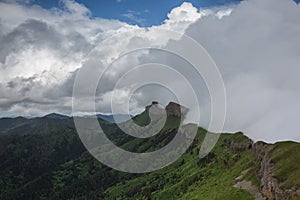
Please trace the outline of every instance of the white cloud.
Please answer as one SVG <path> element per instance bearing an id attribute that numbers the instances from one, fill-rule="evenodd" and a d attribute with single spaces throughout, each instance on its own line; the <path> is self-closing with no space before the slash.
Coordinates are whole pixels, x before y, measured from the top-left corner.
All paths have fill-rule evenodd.
<path id="1" fill-rule="evenodd" d="M 66 0 L 61 1 L 61 8 L 53 8 L 49 10 L 44 9 L 36 5 L 30 5 L 20 4 L 16 2 L 0 2 L 0 42 L 2 45 L 0 51 L 0 80 L 1 92 L 0 99 L 2 112 L 13 112 L 17 115 L 23 115 L 21 107 L 26 114 L 37 115 L 58 111 L 70 114 L 72 85 L 74 78 L 77 69 L 81 67 L 81 62 L 98 43 L 115 34 L 133 30 L 137 31 L 125 34 L 124 38 L 116 38 L 117 42 L 111 43 L 103 43 L 100 47 L 102 56 L 97 58 L 101 62 L 107 64 L 115 59 L 121 54 L 120 50 L 126 51 L 126 47 L 131 48 L 137 47 L 141 44 L 150 44 L 154 43 L 158 46 L 165 45 L 169 38 L 168 35 L 161 36 L 157 41 L 158 28 L 147 29 L 134 26 L 115 20 L 109 20 L 90 17 L 90 12 L 85 6 L 74 1 Z M 34 109 L 28 109 L 27 103 L 31 105 L 35 104 L 42 104 Z M 69 101 L 69 106 L 63 106 L 66 110 L 58 109 L 64 103 Z M 110 72 L 120 74 L 119 69 L 114 70 Z M 136 58 L 132 55 L 130 62 L 132 63 Z M 30 99 L 26 102 L 24 99 Z"/>
<path id="2" fill-rule="evenodd" d="M 90 10 L 87 8 L 82 4 L 78 3 L 73 0 L 62 0 L 62 2 L 65 8 L 65 10 L 69 11 L 70 13 L 76 16 L 82 17 L 83 16 L 90 16 L 91 14 Z"/>
<path id="3" fill-rule="evenodd" d="M 184 31 L 189 25 L 195 22 L 203 17 L 208 16 L 218 17 L 220 19 L 225 16 L 227 16 L 231 13 L 232 9 L 231 7 L 218 7 L 210 9 L 198 9 L 188 2 L 184 2 L 183 4 L 178 7 L 175 8 L 170 11 L 167 16 L 168 17 L 161 26 L 161 27 L 169 29 L 176 30 L 180 32 Z"/>
<path id="4" fill-rule="evenodd" d="M 58 86 L 64 83 L 72 73 L 81 67 L 81 61 L 97 43 L 115 32 L 121 31 L 125 31 L 134 27 L 115 20 L 93 19 L 89 17 L 90 11 L 84 6 L 73 1 L 61 1 L 62 5 L 61 9 L 55 8 L 47 10 L 35 5 L 31 6 L 12 2 L 8 3 L 0 2 L 0 41 L 1 45 L 0 54 L 0 81 L 1 91 L 0 98 L 1 110 L 23 115 L 22 109 L 27 114 L 38 115 L 61 110 L 59 107 L 67 102 L 70 106 L 64 106 L 62 111 L 70 114 L 71 108 L 70 95 L 68 100 L 65 99 L 64 91 L 59 91 Z M 34 109 L 29 109 L 27 105 L 36 105 Z"/>
<path id="5" fill-rule="evenodd" d="M 112 62 L 123 53 L 133 48 L 153 43 L 158 48 L 169 44 L 170 39 L 176 40 L 180 38 L 161 33 L 160 28 L 164 28 L 186 33 L 205 47 L 216 62 L 223 76 L 226 85 L 228 101 L 228 114 L 225 129 L 229 131 L 243 130 L 252 138 L 270 141 L 285 139 L 300 140 L 297 116 L 300 110 L 299 102 L 300 98 L 299 66 L 300 60 L 300 26 L 299 22 L 300 14 L 299 6 L 291 0 L 279 0 L 275 2 L 271 0 L 249 0 L 233 6 L 200 10 L 194 7 L 189 3 L 185 3 L 169 12 L 167 19 L 159 26 L 144 28 L 133 26 L 114 20 L 109 20 L 90 17 L 90 12 L 84 5 L 71 1 L 64 1 L 61 9 L 55 8 L 46 10 L 36 5 L 32 6 L 21 4 L 0 2 L 0 105 L 1 111 L 25 115 L 38 115 L 55 112 L 71 113 L 71 98 L 74 79 L 78 68 L 82 68 L 81 61 L 98 43 L 117 33 L 125 33 L 121 35 L 116 35 L 114 42 L 105 41 L 99 47 L 97 55 L 84 63 L 90 65 L 96 65 L 93 70 Z M 138 64 L 150 62 L 160 62 L 182 70 L 189 74 L 187 63 L 171 55 L 154 50 L 138 52 L 123 57 L 110 67 L 105 80 L 103 90 L 98 92 L 97 101 L 97 109 L 106 112 L 110 111 L 110 105 L 109 98 L 112 93 L 112 84 L 127 70 Z M 132 110 L 136 112 L 140 111 L 146 103 L 156 99 L 164 104 L 175 99 L 171 92 L 153 87 L 135 93 L 132 103 Z M 205 87 L 201 85 L 198 89 L 204 92 L 201 104 L 202 124 L 207 124 L 210 109 L 209 96 L 205 91 Z M 175 85 L 175 92 L 183 96 L 187 96 L 186 89 L 180 82 L 176 82 L 166 73 L 166 80 Z M 122 85 L 117 89 L 120 105 L 128 94 L 132 86 Z M 88 81 L 93 71 L 87 71 L 86 78 L 87 82 L 82 84 L 82 88 L 88 87 Z M 139 71 L 139 79 L 150 75 Z M 187 105 L 193 109 L 193 105 L 187 101 Z M 124 106 L 119 108 L 120 112 L 124 110 Z M 83 101 L 82 108 L 86 107 Z"/>
<path id="6" fill-rule="evenodd" d="M 133 21 L 134 22 L 139 23 L 137 24 L 143 25 L 146 21 L 143 17 L 142 19 L 141 13 L 133 10 L 128 10 L 127 13 L 121 15 Z"/>

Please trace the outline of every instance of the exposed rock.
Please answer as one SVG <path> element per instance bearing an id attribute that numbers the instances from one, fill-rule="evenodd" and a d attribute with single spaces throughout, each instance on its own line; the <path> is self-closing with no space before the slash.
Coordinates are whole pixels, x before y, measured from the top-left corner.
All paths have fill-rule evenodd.
<path id="1" fill-rule="evenodd" d="M 289 189 L 284 189 L 280 187 L 280 181 L 274 177 L 275 166 L 272 162 L 269 154 L 272 149 L 268 144 L 260 141 L 253 144 L 252 149 L 257 158 L 257 163 L 259 167 L 256 172 L 256 175 L 259 182 L 260 187 L 258 189 L 253 186 L 249 181 L 242 180 L 247 171 L 242 172 L 240 176 L 235 179 L 238 182 L 233 186 L 235 187 L 247 190 L 258 200 L 262 199 L 275 200 L 293 200 L 300 197 L 300 188 L 295 186 Z M 239 143 L 232 143 L 230 144 L 230 148 L 234 150 L 238 150 L 241 148 L 246 148 L 248 144 L 247 143 L 243 145 Z"/>
<path id="2" fill-rule="evenodd" d="M 264 196 L 265 196 L 269 199 L 290 199 L 288 198 L 284 198 L 284 192 L 280 189 L 278 180 L 274 178 L 272 173 L 274 169 L 274 165 L 270 162 L 270 159 L 268 153 L 266 152 L 262 159 L 260 168 L 259 172 L 260 182 L 260 189 Z"/>
<path id="3" fill-rule="evenodd" d="M 166 107 L 165 109 L 167 113 L 168 116 L 174 116 L 178 117 L 185 116 L 187 114 L 188 110 L 189 109 L 185 107 L 173 102 L 170 102 Z"/>
<path id="4" fill-rule="evenodd" d="M 151 105 L 146 106 L 145 109 L 147 111 L 149 111 L 152 106 L 154 107 L 158 107 L 158 102 L 154 101 L 151 103 Z"/>
<path id="5" fill-rule="evenodd" d="M 264 154 L 263 152 L 265 148 L 266 148 L 268 144 L 264 142 L 260 141 L 259 141 L 255 143 L 254 143 L 252 148 L 254 153 L 258 158 L 260 160 L 261 160 Z"/>
<path id="6" fill-rule="evenodd" d="M 275 167 L 273 163 L 271 163 L 271 160 L 269 154 L 270 148 L 267 148 L 267 144 L 263 142 L 258 142 L 253 145 L 253 151 L 254 153 L 257 157 L 258 162 L 260 162 L 260 167 L 258 171 L 258 177 L 260 185 L 260 190 L 263 195 L 268 199 L 281 200 L 292 200 L 300 196 L 300 188 L 294 187 L 290 189 L 286 190 L 284 190 L 280 187 L 280 183 L 273 175 Z"/>
<path id="7" fill-rule="evenodd" d="M 167 116 L 173 116 L 178 117 L 185 116 L 187 113 L 189 109 L 185 107 L 173 102 L 171 102 L 166 106 L 165 110 L 167 114 Z M 164 109 L 160 107 L 159 108 L 158 102 L 154 101 L 153 101 L 151 105 L 146 106 L 145 109 L 148 113 L 149 112 L 151 108 L 151 112 L 155 114 L 162 114 L 164 113 Z"/>
<path id="8" fill-rule="evenodd" d="M 256 188 L 258 187 L 253 186 L 250 181 L 239 181 L 241 182 L 237 182 L 234 186 L 234 187 L 239 188 L 246 190 L 252 195 L 255 197 L 255 200 L 265 200 L 266 198 L 262 196 L 262 195 L 258 189 Z"/>
<path id="9" fill-rule="evenodd" d="M 165 109 L 161 107 L 160 107 L 158 103 L 154 101 L 153 103 L 152 101 L 152 104 L 145 107 L 145 109 L 147 112 L 151 112 L 151 114 L 160 115 L 166 114 L 165 113 Z"/>
<path id="10" fill-rule="evenodd" d="M 253 142 L 249 140 L 250 141 L 236 142 L 232 141 L 229 146 L 230 150 L 237 152 L 241 152 L 251 148 L 253 144 Z"/>
<path id="11" fill-rule="evenodd" d="M 236 181 L 242 181 L 244 177 L 250 170 L 250 169 L 251 168 L 247 169 L 242 172 L 241 172 L 240 176 L 236 177 L 235 180 Z"/>

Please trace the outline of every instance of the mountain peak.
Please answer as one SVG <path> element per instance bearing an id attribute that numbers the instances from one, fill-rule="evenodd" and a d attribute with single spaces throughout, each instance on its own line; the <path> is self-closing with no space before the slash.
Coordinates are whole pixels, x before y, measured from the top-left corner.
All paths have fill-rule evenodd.
<path id="1" fill-rule="evenodd" d="M 179 117 L 184 116 L 188 113 L 189 109 L 179 104 L 174 102 L 170 102 L 166 107 L 165 109 L 166 109 L 168 115 Z"/>
<path id="2" fill-rule="evenodd" d="M 168 116 L 172 116 L 179 117 L 184 116 L 188 113 L 189 109 L 177 103 L 173 102 L 169 102 L 167 106 L 166 105 L 165 110 Z M 164 109 L 158 107 L 159 103 L 156 101 L 154 101 L 151 103 L 152 104 L 145 107 L 145 111 L 147 111 L 148 112 L 151 107 L 154 106 L 155 106 L 156 110 L 159 109 Z M 159 113 L 158 110 L 157 112 Z"/>
<path id="3" fill-rule="evenodd" d="M 46 115 L 42 118 L 55 119 L 66 119 L 70 118 L 67 116 L 55 113 L 51 113 L 51 114 Z"/>

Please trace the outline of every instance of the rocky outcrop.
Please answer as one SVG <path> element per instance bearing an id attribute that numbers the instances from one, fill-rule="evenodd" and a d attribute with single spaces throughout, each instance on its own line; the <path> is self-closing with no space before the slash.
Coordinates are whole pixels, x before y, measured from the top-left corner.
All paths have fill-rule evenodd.
<path id="1" fill-rule="evenodd" d="M 268 152 L 266 152 L 263 157 L 261 161 L 260 170 L 259 168 L 259 173 L 260 181 L 259 179 L 260 185 L 260 190 L 264 196 L 265 196 L 269 199 L 284 199 L 284 193 L 282 189 L 280 189 L 278 180 L 274 178 L 272 173 L 274 170 L 274 165 L 270 162 L 270 158 L 269 157 Z M 288 199 L 290 198 L 285 198 Z"/>
<path id="2" fill-rule="evenodd" d="M 251 149 L 253 142 L 249 140 L 250 141 L 236 142 L 231 142 L 229 146 L 230 150 L 234 151 L 235 152 L 242 152 L 248 149 Z"/>
<path id="3" fill-rule="evenodd" d="M 173 116 L 178 117 L 185 116 L 187 114 L 188 110 L 189 109 L 185 107 L 173 102 L 171 102 L 166 106 L 165 110 L 167 114 L 167 116 Z M 154 101 L 151 105 L 146 106 L 145 109 L 148 113 L 151 108 L 151 112 L 155 114 L 163 114 L 164 112 L 163 108 L 162 108 L 158 106 L 158 102 Z"/>
<path id="4" fill-rule="evenodd" d="M 222 145 L 228 147 L 231 151 L 239 153 L 244 151 L 248 149 L 251 149 L 253 144 L 253 141 L 245 136 L 244 135 L 242 132 L 238 132 L 233 134 L 235 136 L 232 138 L 237 138 L 242 136 L 244 138 L 242 139 L 236 139 L 224 138 Z"/>
<path id="5" fill-rule="evenodd" d="M 145 111 L 149 112 L 150 110 L 151 114 L 159 115 L 161 115 L 165 114 L 165 109 L 161 107 L 158 103 L 154 101 L 153 103 L 152 101 L 152 104 L 145 107 Z"/>
<path id="6" fill-rule="evenodd" d="M 262 196 L 261 192 L 259 191 L 257 187 L 252 185 L 251 181 L 247 181 L 243 180 L 244 181 L 240 181 L 235 184 L 234 187 L 239 188 L 246 190 L 253 196 L 254 196 L 255 200 L 266 200 L 266 198 Z"/>
<path id="7" fill-rule="evenodd" d="M 185 109 L 185 107 L 173 102 L 170 102 L 166 107 L 165 109 L 167 113 L 168 116 L 174 116 L 178 117 L 185 116 L 187 114 L 188 110 L 186 107 Z"/>
<path id="8" fill-rule="evenodd" d="M 158 107 L 158 102 L 154 101 L 150 104 L 152 105 L 148 105 L 145 107 L 145 111 L 149 112 L 149 111 L 151 107 Z"/>
<path id="9" fill-rule="evenodd" d="M 253 151 L 256 156 L 257 156 L 257 159 L 260 164 L 260 166 L 257 172 L 257 177 L 259 181 L 260 185 L 260 190 L 263 195 L 268 199 L 281 200 L 292 200 L 298 197 L 300 197 L 300 188 L 293 187 L 293 188 L 287 190 L 283 190 L 280 186 L 280 181 L 273 177 L 274 173 L 275 167 L 273 163 L 271 161 L 269 153 L 271 149 L 266 143 L 262 142 L 258 142 L 253 145 Z"/>

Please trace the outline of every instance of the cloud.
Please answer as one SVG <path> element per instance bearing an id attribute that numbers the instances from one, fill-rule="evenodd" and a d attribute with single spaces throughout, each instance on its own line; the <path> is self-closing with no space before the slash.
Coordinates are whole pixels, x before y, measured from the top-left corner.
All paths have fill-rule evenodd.
<path id="1" fill-rule="evenodd" d="M 299 101 L 300 95 L 300 80 L 297 76 L 300 72 L 299 64 L 300 62 L 300 41 L 298 36 L 300 33 L 300 24 L 299 20 L 300 14 L 299 5 L 291 0 L 279 0 L 275 2 L 270 0 L 252 0 L 242 2 L 235 8 L 229 16 L 219 19 L 212 16 L 204 17 L 193 24 L 186 30 L 186 34 L 194 38 L 202 44 L 208 51 L 216 62 L 222 73 L 226 86 L 228 101 L 228 109 L 226 125 L 225 127 L 227 131 L 235 131 L 240 130 L 244 131 L 253 138 L 257 140 L 273 141 L 280 140 L 300 140 L 299 129 L 296 116 L 300 111 Z"/>
<path id="2" fill-rule="evenodd" d="M 228 7 L 218 7 L 207 9 L 200 9 L 200 10 L 193 6 L 192 3 L 187 2 L 183 2 L 179 7 L 174 8 L 168 13 L 167 18 L 161 26 L 162 27 L 164 28 L 176 30 L 180 32 L 184 31 L 189 25 L 206 16 L 211 16 L 221 18 L 230 15 L 230 14 L 232 10 L 232 6 Z"/>
<path id="3" fill-rule="evenodd" d="M 123 14 L 122 15 L 122 16 L 127 18 L 134 22 L 139 23 L 137 24 L 143 25 L 146 21 L 145 19 L 141 17 L 141 13 L 133 10 L 128 10 L 127 13 Z"/>
<path id="4" fill-rule="evenodd" d="M 6 103 L 1 104 L 1 112 L 5 113 L 10 112 L 16 115 L 39 115 L 57 111 L 62 112 L 67 114 L 71 114 L 71 104 L 73 85 L 76 74 L 83 60 L 100 42 L 117 33 L 126 32 L 130 30 L 137 30 L 122 38 L 117 38 L 117 42 L 113 44 L 104 44 L 100 45 L 102 56 L 96 58 L 97 60 L 106 64 L 117 58 L 121 54 L 120 49 L 126 50 L 128 48 L 123 49 L 124 45 L 130 48 L 137 47 L 143 43 L 150 44 L 155 42 L 159 46 L 165 44 L 170 37 L 166 35 L 157 40 L 155 36 L 159 31 L 154 28 L 150 30 L 131 25 L 115 20 L 109 20 L 98 18 L 90 18 L 90 12 L 85 6 L 74 1 L 64 0 L 61 4 L 59 8 L 53 8 L 49 10 L 44 9 L 37 5 L 26 5 L 15 2 L 0 2 L 0 40 L 1 44 L 0 55 L 0 80 L 1 88 L 0 99 Z M 100 102 L 102 96 L 113 88 L 108 86 L 99 96 L 100 110 L 109 111 L 108 104 Z M 107 83 L 112 82 L 118 78 L 117 74 L 121 74 L 122 70 L 116 66 L 110 73 L 111 79 L 107 79 Z M 28 109 L 28 103 L 20 103 L 25 99 L 30 99 L 37 104 L 34 108 Z M 128 57 L 129 61 L 122 61 L 132 65 L 139 55 Z M 63 104 L 65 109 L 60 109 Z"/>
<path id="5" fill-rule="evenodd" d="M 35 5 L 25 5 L 14 2 L 10 3 L 0 2 L 0 40 L 1 44 L 0 55 L 0 81 L 1 87 L 0 98 L 3 103 L 0 106 L 2 112 L 10 112 L 19 115 L 27 114 L 34 115 L 44 114 L 48 112 L 59 111 L 60 106 L 68 102 L 68 106 L 63 106 L 67 110 L 60 110 L 71 115 L 71 98 L 67 91 L 59 89 L 69 78 L 77 69 L 81 67 L 81 61 L 91 50 L 100 41 L 114 32 L 131 28 L 131 26 L 115 20 L 95 19 L 91 19 L 89 15 L 90 11 L 84 6 L 73 1 L 62 1 L 61 8 L 55 8 L 47 10 Z M 32 99 L 31 105 L 35 103 L 34 109 L 29 109 L 24 99 Z M 48 106 L 48 102 L 52 102 L 52 104 Z"/>
<path id="6" fill-rule="evenodd" d="M 217 64 L 222 74 L 227 91 L 228 109 L 225 127 L 226 131 L 243 131 L 256 141 L 260 139 L 271 142 L 279 140 L 300 140 L 297 116 L 300 110 L 299 102 L 300 98 L 299 66 L 300 60 L 300 26 L 299 22 L 300 14 L 299 5 L 291 0 L 256 0 L 248 0 L 236 5 L 199 10 L 190 3 L 185 3 L 169 12 L 167 19 L 160 25 L 146 28 L 131 25 L 115 20 L 92 18 L 89 10 L 83 5 L 73 1 L 62 1 L 60 8 L 44 9 L 36 5 L 26 5 L 18 3 L 0 2 L 0 112 L 18 115 L 40 115 L 52 112 L 71 114 L 73 84 L 79 69 L 85 69 L 85 80 L 81 85 L 83 98 L 89 87 L 89 81 L 97 70 L 104 70 L 106 65 L 112 63 L 107 71 L 96 94 L 96 106 L 98 111 L 107 113 L 111 112 L 110 99 L 114 85 L 128 69 L 141 64 L 150 63 L 161 63 L 182 71 L 192 83 L 198 81 L 190 69 L 189 63 L 169 53 L 153 49 L 134 52 L 118 58 L 123 53 L 135 48 L 151 44 L 158 48 L 170 45 L 181 38 L 162 33 L 161 28 L 174 30 L 188 35 L 203 45 Z M 167 104 L 169 100 L 176 101 L 175 95 L 165 88 L 153 85 L 136 90 L 131 100 L 130 109 L 134 114 L 140 112 L 144 106 L 154 100 Z M 185 96 L 185 105 L 196 110 L 195 104 L 189 100 L 189 94 L 182 81 L 175 81 L 174 77 L 163 70 L 156 73 L 164 77 L 165 82 L 174 86 L 175 93 L 180 96 Z M 202 79 L 198 88 L 202 93 L 200 100 L 201 124 L 206 128 L 210 117 L 210 106 L 209 94 Z M 134 79 L 129 78 L 115 89 L 120 107 L 119 112 L 126 110 L 124 101 L 134 88 Z M 146 80 L 152 74 L 137 70 L 135 77 Z M 81 106 L 84 114 L 88 113 L 88 103 L 83 100 Z M 138 13 L 131 12 L 127 17 L 137 17 Z M 91 55 L 90 51 L 96 47 L 96 53 Z M 113 41 L 104 39 L 115 37 Z"/>
<path id="7" fill-rule="evenodd" d="M 77 1 L 71 0 L 62 0 L 62 4 L 65 9 L 66 10 L 72 14 L 76 16 L 82 17 L 83 16 L 90 16 L 91 14 L 90 10 L 87 8 L 82 4 L 75 2 Z"/>

